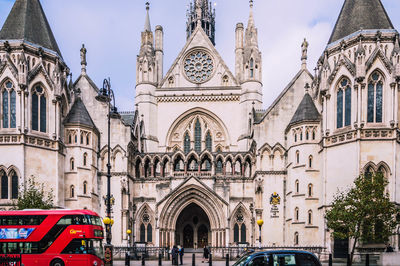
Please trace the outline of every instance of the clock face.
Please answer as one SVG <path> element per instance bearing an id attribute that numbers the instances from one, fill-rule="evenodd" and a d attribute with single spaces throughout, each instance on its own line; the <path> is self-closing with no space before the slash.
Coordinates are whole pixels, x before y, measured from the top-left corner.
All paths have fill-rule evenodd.
<path id="1" fill-rule="evenodd" d="M 193 51 L 187 55 L 184 61 L 184 72 L 186 76 L 191 82 L 200 83 L 205 82 L 209 80 L 214 70 L 214 63 L 212 58 L 207 52 L 199 50 L 195 50 L 197 51 Z"/>

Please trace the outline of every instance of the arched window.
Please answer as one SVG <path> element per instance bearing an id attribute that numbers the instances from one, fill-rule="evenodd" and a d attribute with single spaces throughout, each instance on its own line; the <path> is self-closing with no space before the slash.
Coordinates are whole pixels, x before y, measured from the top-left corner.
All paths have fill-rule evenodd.
<path id="1" fill-rule="evenodd" d="M 150 159 L 146 160 L 144 166 L 144 170 L 145 178 L 150 177 L 151 173 L 150 160 L 148 160 Z"/>
<path id="2" fill-rule="evenodd" d="M 296 222 L 299 221 L 299 209 L 297 206 L 295 209 L 294 218 Z"/>
<path id="3" fill-rule="evenodd" d="M 298 194 L 299 192 L 299 180 L 296 180 L 295 183 L 295 193 Z"/>
<path id="4" fill-rule="evenodd" d="M 19 190 L 18 183 L 18 177 L 15 171 L 12 171 L 11 176 L 11 198 L 13 199 L 17 199 L 18 197 L 18 188 Z"/>
<path id="5" fill-rule="evenodd" d="M 75 192 L 74 185 L 71 185 L 70 188 L 70 198 L 74 198 L 75 196 Z"/>
<path id="6" fill-rule="evenodd" d="M 312 168 L 313 155 L 312 157 L 310 154 L 309 159 L 309 168 Z"/>
<path id="7" fill-rule="evenodd" d="M 294 245 L 298 245 L 299 243 L 299 234 L 300 233 L 296 232 L 294 234 Z"/>
<path id="8" fill-rule="evenodd" d="M 152 226 L 153 225 L 149 224 L 147 226 L 147 242 L 152 242 Z"/>
<path id="9" fill-rule="evenodd" d="M 309 210 L 308 213 L 308 224 L 310 224 L 311 226 L 312 222 L 312 210 Z"/>
<path id="10" fill-rule="evenodd" d="M 235 223 L 234 228 L 234 242 L 239 242 L 239 227 L 237 223 Z"/>
<path id="11" fill-rule="evenodd" d="M 310 184 L 308 186 L 308 197 L 312 197 L 313 195 L 313 186 L 314 185 Z"/>
<path id="12" fill-rule="evenodd" d="M 351 125 L 351 86 L 349 81 L 347 78 L 343 78 L 339 84 L 337 94 L 337 128 L 342 128 L 343 126 L 343 120 L 344 122 L 344 126 L 348 126 Z"/>
<path id="13" fill-rule="evenodd" d="M 174 79 L 172 76 L 168 78 L 168 83 L 169 87 L 173 87 L 174 85 Z"/>
<path id="14" fill-rule="evenodd" d="M 85 133 L 81 132 L 80 139 L 80 144 L 83 144 L 84 140 L 84 134 Z"/>
<path id="15" fill-rule="evenodd" d="M 189 153 L 190 151 L 190 137 L 188 132 L 186 132 L 184 139 L 184 151 L 185 153 Z"/>
<path id="16" fill-rule="evenodd" d="M 210 133 L 208 130 L 206 137 L 206 149 L 211 152 L 212 150 L 212 138 Z"/>
<path id="17" fill-rule="evenodd" d="M 295 133 L 294 137 L 294 141 L 297 142 L 297 133 Z"/>
<path id="18" fill-rule="evenodd" d="M 145 238 L 146 234 L 145 229 L 145 225 L 142 223 L 140 226 L 140 242 L 144 242 L 146 241 Z"/>
<path id="19" fill-rule="evenodd" d="M 301 130 L 300 135 L 300 141 L 304 140 L 303 139 L 303 132 Z"/>
<path id="20" fill-rule="evenodd" d="M 296 163 L 299 164 L 299 151 L 296 151 Z"/>
<path id="21" fill-rule="evenodd" d="M 44 89 L 39 85 L 36 85 L 38 86 L 35 86 L 32 92 L 32 130 L 43 132 L 46 132 L 46 108 L 47 110 L 46 103 L 46 97 L 44 93 Z"/>
<path id="22" fill-rule="evenodd" d="M 74 158 L 71 158 L 70 161 L 70 170 L 74 170 L 75 169 L 74 166 Z"/>
<path id="23" fill-rule="evenodd" d="M 382 75 L 378 74 L 380 73 L 376 71 L 370 76 L 368 83 L 368 103 L 367 118 L 367 122 L 372 123 L 381 123 L 382 121 L 383 98 L 383 80 Z"/>
<path id="24" fill-rule="evenodd" d="M 250 78 L 253 78 L 254 76 L 254 61 L 252 57 L 250 60 Z"/>
<path id="25" fill-rule="evenodd" d="M 87 153 L 84 153 L 83 158 L 83 165 L 86 166 L 87 164 Z"/>
<path id="26" fill-rule="evenodd" d="M 242 224 L 240 229 L 241 233 L 240 236 L 241 234 L 241 240 L 239 241 L 244 242 L 246 242 L 246 227 L 244 223 Z"/>
<path id="27" fill-rule="evenodd" d="M 199 119 L 197 119 L 195 125 L 195 139 L 194 148 L 197 153 L 200 153 L 201 151 L 201 127 Z"/>
<path id="28" fill-rule="evenodd" d="M 77 136 L 77 132 L 75 132 L 74 137 L 74 143 L 78 143 Z"/>
<path id="29" fill-rule="evenodd" d="M 1 178 L 1 199 L 8 199 L 8 177 L 4 171 L 2 171 Z"/>
<path id="30" fill-rule="evenodd" d="M 312 135 L 312 140 L 315 140 L 316 136 L 315 130 L 313 130 Z"/>
<path id="31" fill-rule="evenodd" d="M 72 133 L 69 133 L 68 138 L 68 143 L 71 144 L 72 144 Z"/>
<path id="32" fill-rule="evenodd" d="M 86 136 L 86 145 L 89 145 L 90 143 L 90 133 L 87 133 Z"/>
<path id="33" fill-rule="evenodd" d="M 141 173 L 140 169 L 141 165 L 140 164 L 140 160 L 137 160 L 135 166 L 135 176 L 136 178 L 140 178 L 141 177 Z"/>
<path id="34" fill-rule="evenodd" d="M 309 130 L 306 130 L 306 140 L 309 140 Z"/>
<path id="35" fill-rule="evenodd" d="M 222 173 L 223 163 L 222 165 L 222 161 L 220 158 L 217 162 L 216 168 L 216 172 L 217 174 L 221 174 Z"/>
<path id="36" fill-rule="evenodd" d="M 10 81 L 8 81 L 3 85 L 2 100 L 2 106 L 3 116 L 2 114 L 3 122 L 3 128 L 16 128 L 16 92 L 13 85 Z"/>
<path id="37" fill-rule="evenodd" d="M 84 181 L 83 184 L 83 194 L 86 195 L 87 193 L 87 181 Z"/>

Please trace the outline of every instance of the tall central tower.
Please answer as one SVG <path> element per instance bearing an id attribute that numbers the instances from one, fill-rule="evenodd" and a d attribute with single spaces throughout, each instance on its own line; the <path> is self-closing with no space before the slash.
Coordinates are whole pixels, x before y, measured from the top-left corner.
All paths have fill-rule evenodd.
<path id="1" fill-rule="evenodd" d="M 207 0 L 192 0 L 195 2 L 191 2 L 188 10 L 187 11 L 187 19 L 188 17 L 187 26 L 187 39 L 189 39 L 196 27 L 198 23 L 201 23 L 201 26 L 208 36 L 213 44 L 215 45 L 215 9 L 212 9 L 212 3 Z"/>

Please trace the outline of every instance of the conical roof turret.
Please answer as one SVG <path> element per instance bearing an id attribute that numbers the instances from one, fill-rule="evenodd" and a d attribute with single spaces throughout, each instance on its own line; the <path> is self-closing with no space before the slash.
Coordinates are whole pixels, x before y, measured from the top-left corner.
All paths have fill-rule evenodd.
<path id="1" fill-rule="evenodd" d="M 44 12 L 39 0 L 16 0 L 13 7 L 4 24 L 0 32 L 0 40 L 17 40 L 27 42 L 50 50 L 55 52 L 61 57 L 61 53 L 58 46 Z"/>
<path id="2" fill-rule="evenodd" d="M 330 38 L 328 44 L 335 42 L 360 30 L 381 30 L 394 29 L 393 25 L 380 0 L 345 0 L 342 9 Z"/>

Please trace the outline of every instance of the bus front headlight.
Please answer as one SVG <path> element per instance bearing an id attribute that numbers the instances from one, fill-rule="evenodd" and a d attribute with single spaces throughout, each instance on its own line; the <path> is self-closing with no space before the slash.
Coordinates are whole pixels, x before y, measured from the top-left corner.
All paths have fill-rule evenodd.
<path id="1" fill-rule="evenodd" d="M 94 261 L 93 264 L 95 266 L 99 265 L 98 264 L 97 261 Z"/>

